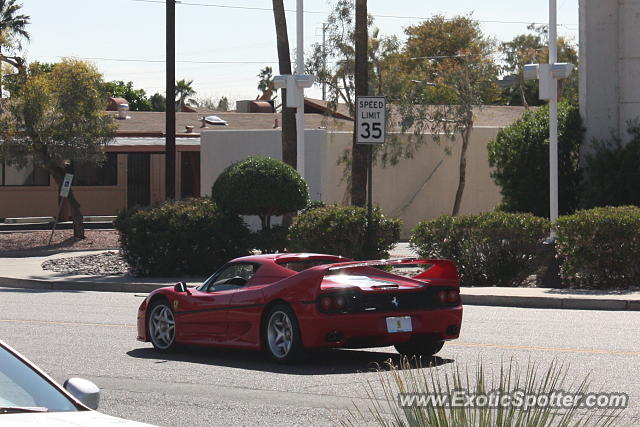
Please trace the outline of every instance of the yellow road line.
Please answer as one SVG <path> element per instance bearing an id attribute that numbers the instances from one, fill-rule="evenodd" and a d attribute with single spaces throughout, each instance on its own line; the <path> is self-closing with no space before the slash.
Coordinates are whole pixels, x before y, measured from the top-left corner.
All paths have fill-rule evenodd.
<path id="1" fill-rule="evenodd" d="M 29 320 L 7 319 L 0 319 L 0 323 L 19 323 L 42 324 L 51 325 L 74 326 L 96 326 L 103 327 L 126 328 L 136 328 L 136 325 L 120 324 L 107 324 L 99 323 L 77 322 L 46 321 L 38 320 Z"/>
<path id="2" fill-rule="evenodd" d="M 478 343 L 452 342 L 448 342 L 447 345 L 453 346 L 468 347 L 491 348 L 501 349 L 520 350 L 546 351 L 559 352 L 579 353 L 602 354 L 615 355 L 636 356 L 640 356 L 640 352 L 591 349 L 570 348 L 550 347 L 535 346 L 513 345 L 490 344 Z"/>

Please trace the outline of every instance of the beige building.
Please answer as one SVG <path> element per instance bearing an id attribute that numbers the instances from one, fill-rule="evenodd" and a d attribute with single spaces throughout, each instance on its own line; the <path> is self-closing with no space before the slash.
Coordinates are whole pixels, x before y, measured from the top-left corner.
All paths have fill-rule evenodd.
<path id="1" fill-rule="evenodd" d="M 579 0 L 580 24 L 580 109 L 587 131 L 587 141 L 610 138 L 612 132 L 626 139 L 626 121 L 640 117 L 640 43 L 638 39 L 640 28 L 640 2 L 636 0 Z"/>

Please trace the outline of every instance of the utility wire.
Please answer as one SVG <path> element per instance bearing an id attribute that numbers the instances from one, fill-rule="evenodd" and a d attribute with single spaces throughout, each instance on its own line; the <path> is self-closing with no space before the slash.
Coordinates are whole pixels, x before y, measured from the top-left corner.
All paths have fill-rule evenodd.
<path id="1" fill-rule="evenodd" d="M 248 10 L 265 11 L 272 12 L 274 9 L 263 7 L 240 6 L 206 3 L 199 3 L 184 1 L 176 1 L 177 4 L 189 6 L 209 7 L 231 9 Z M 515 21 L 487 20 L 474 20 L 481 23 L 511 24 L 526 25 L 532 24 L 537 25 L 546 25 L 549 23 L 543 22 Z M 378 18 L 403 19 L 411 19 L 428 20 L 428 17 L 395 15 L 372 15 L 373 17 Z M 133 2 L 149 3 L 166 4 L 165 0 L 129 0 Z M 311 14 L 319 14 L 328 15 L 329 12 L 321 11 L 304 10 L 304 13 Z M 568 28 L 571 27 L 576 27 L 576 24 L 562 24 L 560 23 L 556 25 Z M 285 9 L 286 12 L 295 12 L 295 10 L 289 9 Z"/>

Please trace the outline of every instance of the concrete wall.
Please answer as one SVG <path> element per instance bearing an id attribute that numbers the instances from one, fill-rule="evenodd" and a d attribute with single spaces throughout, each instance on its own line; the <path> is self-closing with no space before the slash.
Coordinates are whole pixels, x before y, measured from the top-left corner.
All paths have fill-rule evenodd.
<path id="1" fill-rule="evenodd" d="M 385 214 L 403 219 L 402 237 L 407 238 L 415 224 L 421 220 L 451 213 L 458 182 L 458 168 L 460 144 L 459 139 L 449 142 L 443 139 L 440 144 L 435 143 L 432 137 L 427 136 L 427 141 L 412 159 L 401 160 L 398 165 L 391 167 L 375 166 L 373 174 L 373 184 L 374 202 L 379 204 Z M 203 133 L 201 139 L 201 171 L 202 195 L 210 195 L 211 187 L 218 175 L 232 162 L 243 159 L 251 155 L 265 155 L 280 159 L 281 153 L 280 130 L 268 131 L 211 131 Z M 332 132 L 328 133 L 322 130 L 307 130 L 306 177 L 312 198 L 331 203 L 347 204 L 348 200 L 347 186 L 343 179 L 343 166 L 336 163 L 344 151 L 351 146 L 351 133 Z M 499 191 L 491 179 L 488 163 L 486 145 L 498 133 L 498 128 L 474 128 L 467 157 L 467 181 L 460 213 L 477 213 L 491 210 L 502 200 Z M 445 152 L 445 148 L 452 150 L 448 156 Z"/>
<path id="2" fill-rule="evenodd" d="M 608 138 L 612 131 L 626 140 L 626 121 L 640 116 L 640 42 L 638 42 L 638 32 L 640 28 L 640 1 L 636 0 L 579 0 L 580 24 L 580 107 L 587 131 L 587 140 Z"/>

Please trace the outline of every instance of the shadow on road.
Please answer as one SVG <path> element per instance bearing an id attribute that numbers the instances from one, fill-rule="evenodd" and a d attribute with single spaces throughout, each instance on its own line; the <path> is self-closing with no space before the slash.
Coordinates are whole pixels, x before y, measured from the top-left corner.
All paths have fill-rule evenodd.
<path id="1" fill-rule="evenodd" d="M 152 348 L 140 348 L 129 351 L 128 355 L 135 358 L 155 360 L 156 363 L 180 362 L 201 364 L 294 375 L 312 375 L 345 374 L 375 371 L 381 369 L 387 370 L 390 363 L 398 367 L 403 357 L 396 353 L 362 350 L 338 349 L 317 350 L 309 353 L 304 362 L 292 365 L 281 365 L 268 360 L 265 353 L 241 350 L 216 348 L 196 347 L 189 346 L 170 353 L 160 353 Z M 453 359 L 445 359 L 435 356 L 431 360 L 411 361 L 412 367 L 435 367 L 453 362 Z"/>

